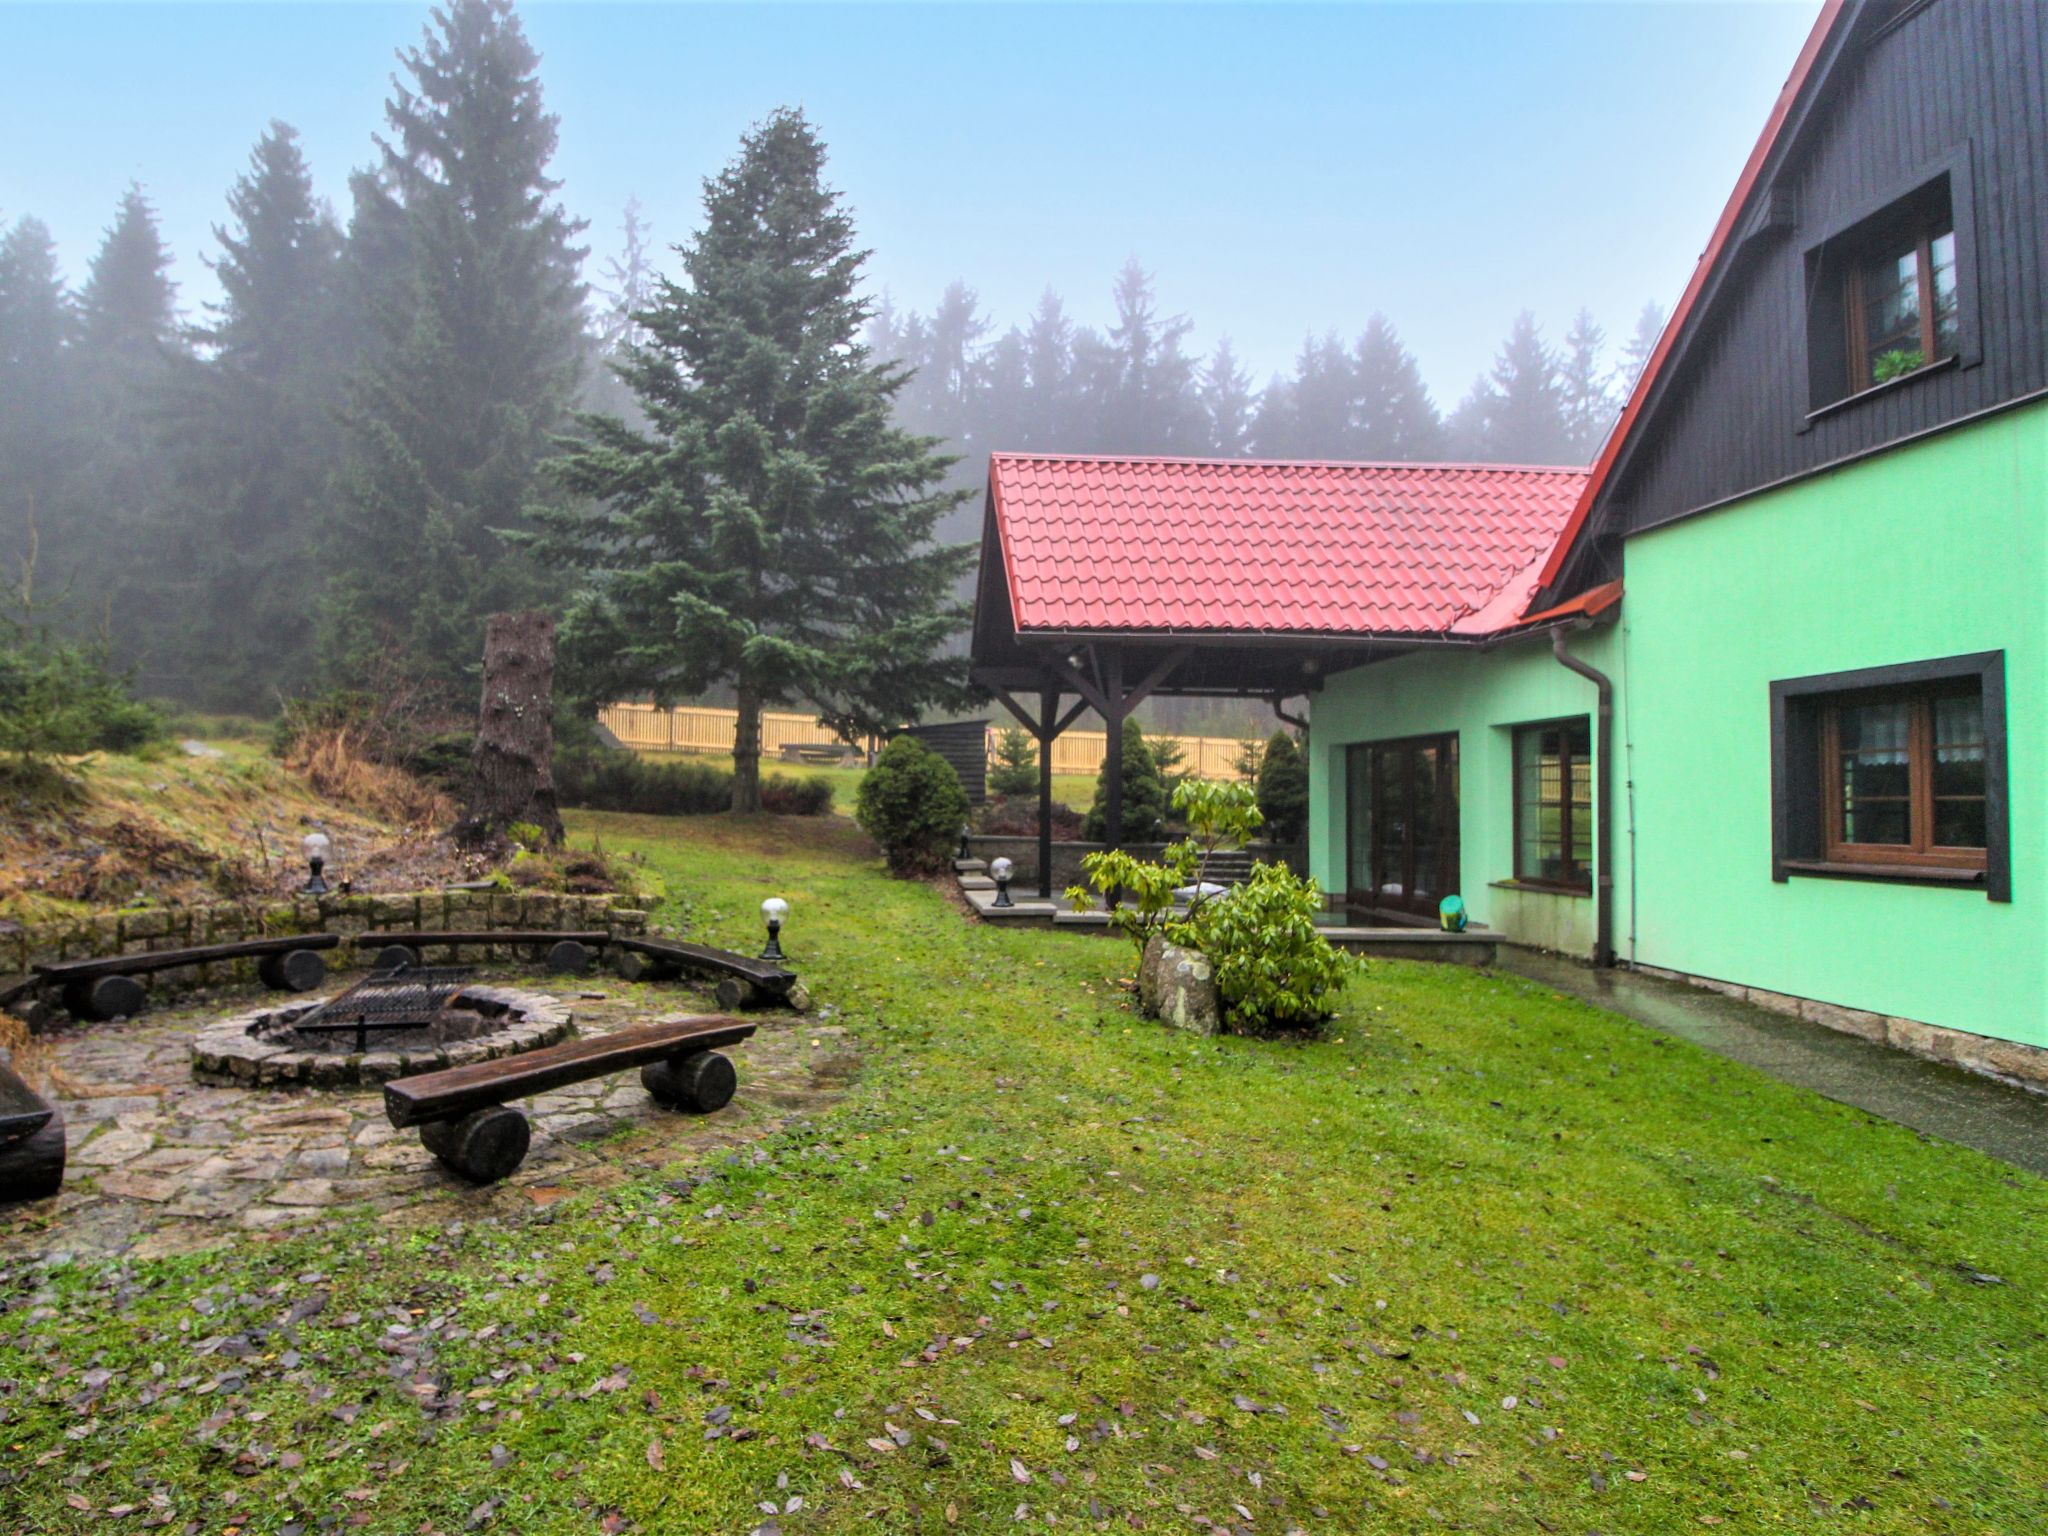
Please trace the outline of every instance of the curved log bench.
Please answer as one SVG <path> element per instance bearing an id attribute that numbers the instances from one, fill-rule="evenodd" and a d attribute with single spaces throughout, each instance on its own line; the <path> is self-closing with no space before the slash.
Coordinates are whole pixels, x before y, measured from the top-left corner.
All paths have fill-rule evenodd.
<path id="1" fill-rule="evenodd" d="M 66 1157 L 65 1124 L 60 1112 L 27 1085 L 10 1066 L 0 1062 L 0 1204 L 54 1196 L 60 1189 Z"/>
<path id="2" fill-rule="evenodd" d="M 141 1013 L 146 1001 L 146 990 L 135 977 L 174 968 L 257 957 L 259 978 L 273 990 L 307 992 L 320 986 L 326 975 L 324 952 L 340 944 L 340 936 L 328 933 L 239 941 L 216 945 L 142 952 L 76 961 L 43 963 L 32 966 L 39 982 L 60 987 L 63 1004 L 74 1019 L 102 1021 Z"/>
<path id="3" fill-rule="evenodd" d="M 549 971 L 559 974 L 578 975 L 587 971 L 595 953 L 614 942 L 612 935 L 606 931 L 497 930 L 493 931 L 377 931 L 357 935 L 351 942 L 357 949 L 374 948 L 379 951 L 374 962 L 377 969 L 390 969 L 400 964 L 419 966 L 423 947 L 443 945 L 452 951 L 478 944 L 498 944 L 534 949 L 546 946 L 543 961 Z"/>
<path id="4" fill-rule="evenodd" d="M 756 1025 L 723 1015 L 684 1017 L 475 1064 L 391 1081 L 384 1086 L 385 1111 L 394 1128 L 418 1128 L 423 1145 L 451 1170 L 478 1184 L 504 1179 L 520 1165 L 531 1141 L 526 1116 L 506 1102 L 638 1066 L 643 1085 L 660 1104 L 688 1113 L 711 1113 L 728 1104 L 736 1088 L 736 1070 L 719 1049 L 739 1043 L 755 1033 Z"/>
<path id="5" fill-rule="evenodd" d="M 717 996 L 720 1006 L 730 1008 L 751 1005 L 775 1006 L 786 1001 L 799 980 L 796 973 L 777 963 L 712 947 L 679 941 L 623 937 L 612 941 L 618 953 L 615 967 L 621 978 L 630 981 L 670 979 L 684 970 L 721 976 Z"/>

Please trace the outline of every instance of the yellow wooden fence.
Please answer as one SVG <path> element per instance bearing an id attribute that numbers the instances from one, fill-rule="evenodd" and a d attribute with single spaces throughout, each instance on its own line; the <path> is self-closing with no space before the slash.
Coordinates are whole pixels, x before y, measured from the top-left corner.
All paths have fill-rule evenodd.
<path id="1" fill-rule="evenodd" d="M 663 709 L 644 703 L 616 703 L 601 708 L 599 718 L 624 746 L 640 750 L 730 754 L 735 741 L 737 716 L 735 710 L 692 706 Z M 1183 752 L 1181 770 L 1205 779 L 1230 780 L 1239 777 L 1235 764 L 1244 743 L 1228 737 L 1160 736 L 1148 734 L 1148 740 L 1179 742 Z M 784 747 L 825 743 L 831 737 L 812 715 L 764 711 L 762 719 L 762 749 L 765 756 L 777 757 Z M 1068 731 L 1054 741 L 1053 766 L 1055 774 L 1092 777 L 1099 772 L 1107 741 L 1105 732 Z M 996 746 L 1002 727 L 992 725 L 987 732 L 989 761 L 996 762 Z"/>

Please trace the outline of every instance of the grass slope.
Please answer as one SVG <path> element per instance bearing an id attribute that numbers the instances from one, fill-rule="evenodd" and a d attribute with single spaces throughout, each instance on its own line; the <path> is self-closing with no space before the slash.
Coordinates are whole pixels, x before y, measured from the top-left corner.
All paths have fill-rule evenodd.
<path id="1" fill-rule="evenodd" d="M 0 918 L 31 921 L 113 909 L 136 902 L 205 901 L 266 891 L 304 877 L 298 844 L 307 824 L 323 825 L 345 851 L 388 845 L 400 835 L 387 822 L 335 804 L 269 755 L 262 743 L 247 739 L 219 739 L 203 744 L 207 755 L 189 756 L 174 743 L 154 748 L 147 755 L 101 754 L 75 763 L 68 793 L 9 797 L 0 803 Z"/>
<path id="2" fill-rule="evenodd" d="M 822 1122 L 735 1159 L 564 1201 L 519 1224 L 235 1241 L 204 1259 L 10 1274 L 0 1286 L 0 1443 L 8 1447 L 0 1514 L 12 1530 L 97 1531 L 110 1506 L 187 1530 L 902 1532 L 1053 1527 L 1254 1532 L 1784 1530 L 2034 1532 L 2048 1517 L 2043 1318 L 2048 1190 L 2035 1178 L 1805 1094 L 1521 981 L 1452 969 L 1375 965 L 1326 1043 L 1199 1042 L 1134 1020 L 1120 1006 L 1121 944 L 970 926 L 933 889 L 888 881 L 841 824 L 582 817 L 577 829 L 650 855 L 711 938 L 751 944 L 761 896 L 790 897 L 789 950 L 869 1056 L 861 1082 Z"/>

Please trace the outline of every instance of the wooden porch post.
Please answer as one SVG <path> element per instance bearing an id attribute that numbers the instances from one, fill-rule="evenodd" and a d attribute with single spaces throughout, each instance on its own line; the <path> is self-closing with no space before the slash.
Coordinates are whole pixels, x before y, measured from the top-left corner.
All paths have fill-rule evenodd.
<path id="1" fill-rule="evenodd" d="M 1055 720 L 1059 694 L 1057 687 L 1049 683 L 1040 690 L 1040 726 L 1037 731 L 1039 743 L 1039 795 L 1038 828 L 1039 893 L 1040 899 L 1050 899 L 1053 891 L 1052 854 L 1053 743 L 1056 729 Z"/>
<path id="2" fill-rule="evenodd" d="M 1123 683 L 1121 653 L 1111 649 L 1104 658 L 1104 680 L 1105 700 L 1109 707 L 1104 713 L 1107 726 L 1105 848 L 1114 850 L 1120 847 L 1122 834 L 1123 779 L 1121 757 L 1121 734 L 1123 721 L 1127 713 Z"/>

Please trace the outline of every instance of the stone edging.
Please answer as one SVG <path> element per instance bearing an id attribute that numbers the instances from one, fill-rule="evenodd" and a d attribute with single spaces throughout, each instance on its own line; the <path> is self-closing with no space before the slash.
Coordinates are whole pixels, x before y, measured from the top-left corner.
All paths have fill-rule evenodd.
<path id="1" fill-rule="evenodd" d="M 1779 1013 L 1977 1073 L 2036 1089 L 2048 1089 L 2048 1049 L 1899 1017 L 1876 1013 L 1644 964 L 1631 966 L 1637 973 L 1705 989 Z"/>
<path id="2" fill-rule="evenodd" d="M 401 1052 L 373 1052 L 360 1055 L 297 1049 L 258 1038 L 253 1032 L 258 1025 L 282 1013 L 296 1017 L 328 1000 L 324 996 L 279 1002 L 207 1025 L 194 1036 L 191 1048 L 192 1073 L 196 1080 L 220 1085 L 327 1088 L 370 1083 L 484 1061 L 556 1043 L 571 1033 L 574 1018 L 568 1006 L 552 996 L 503 987 L 466 986 L 464 999 L 500 1005 L 503 1011 L 522 1014 L 514 1024 L 477 1038 L 445 1046 Z"/>

